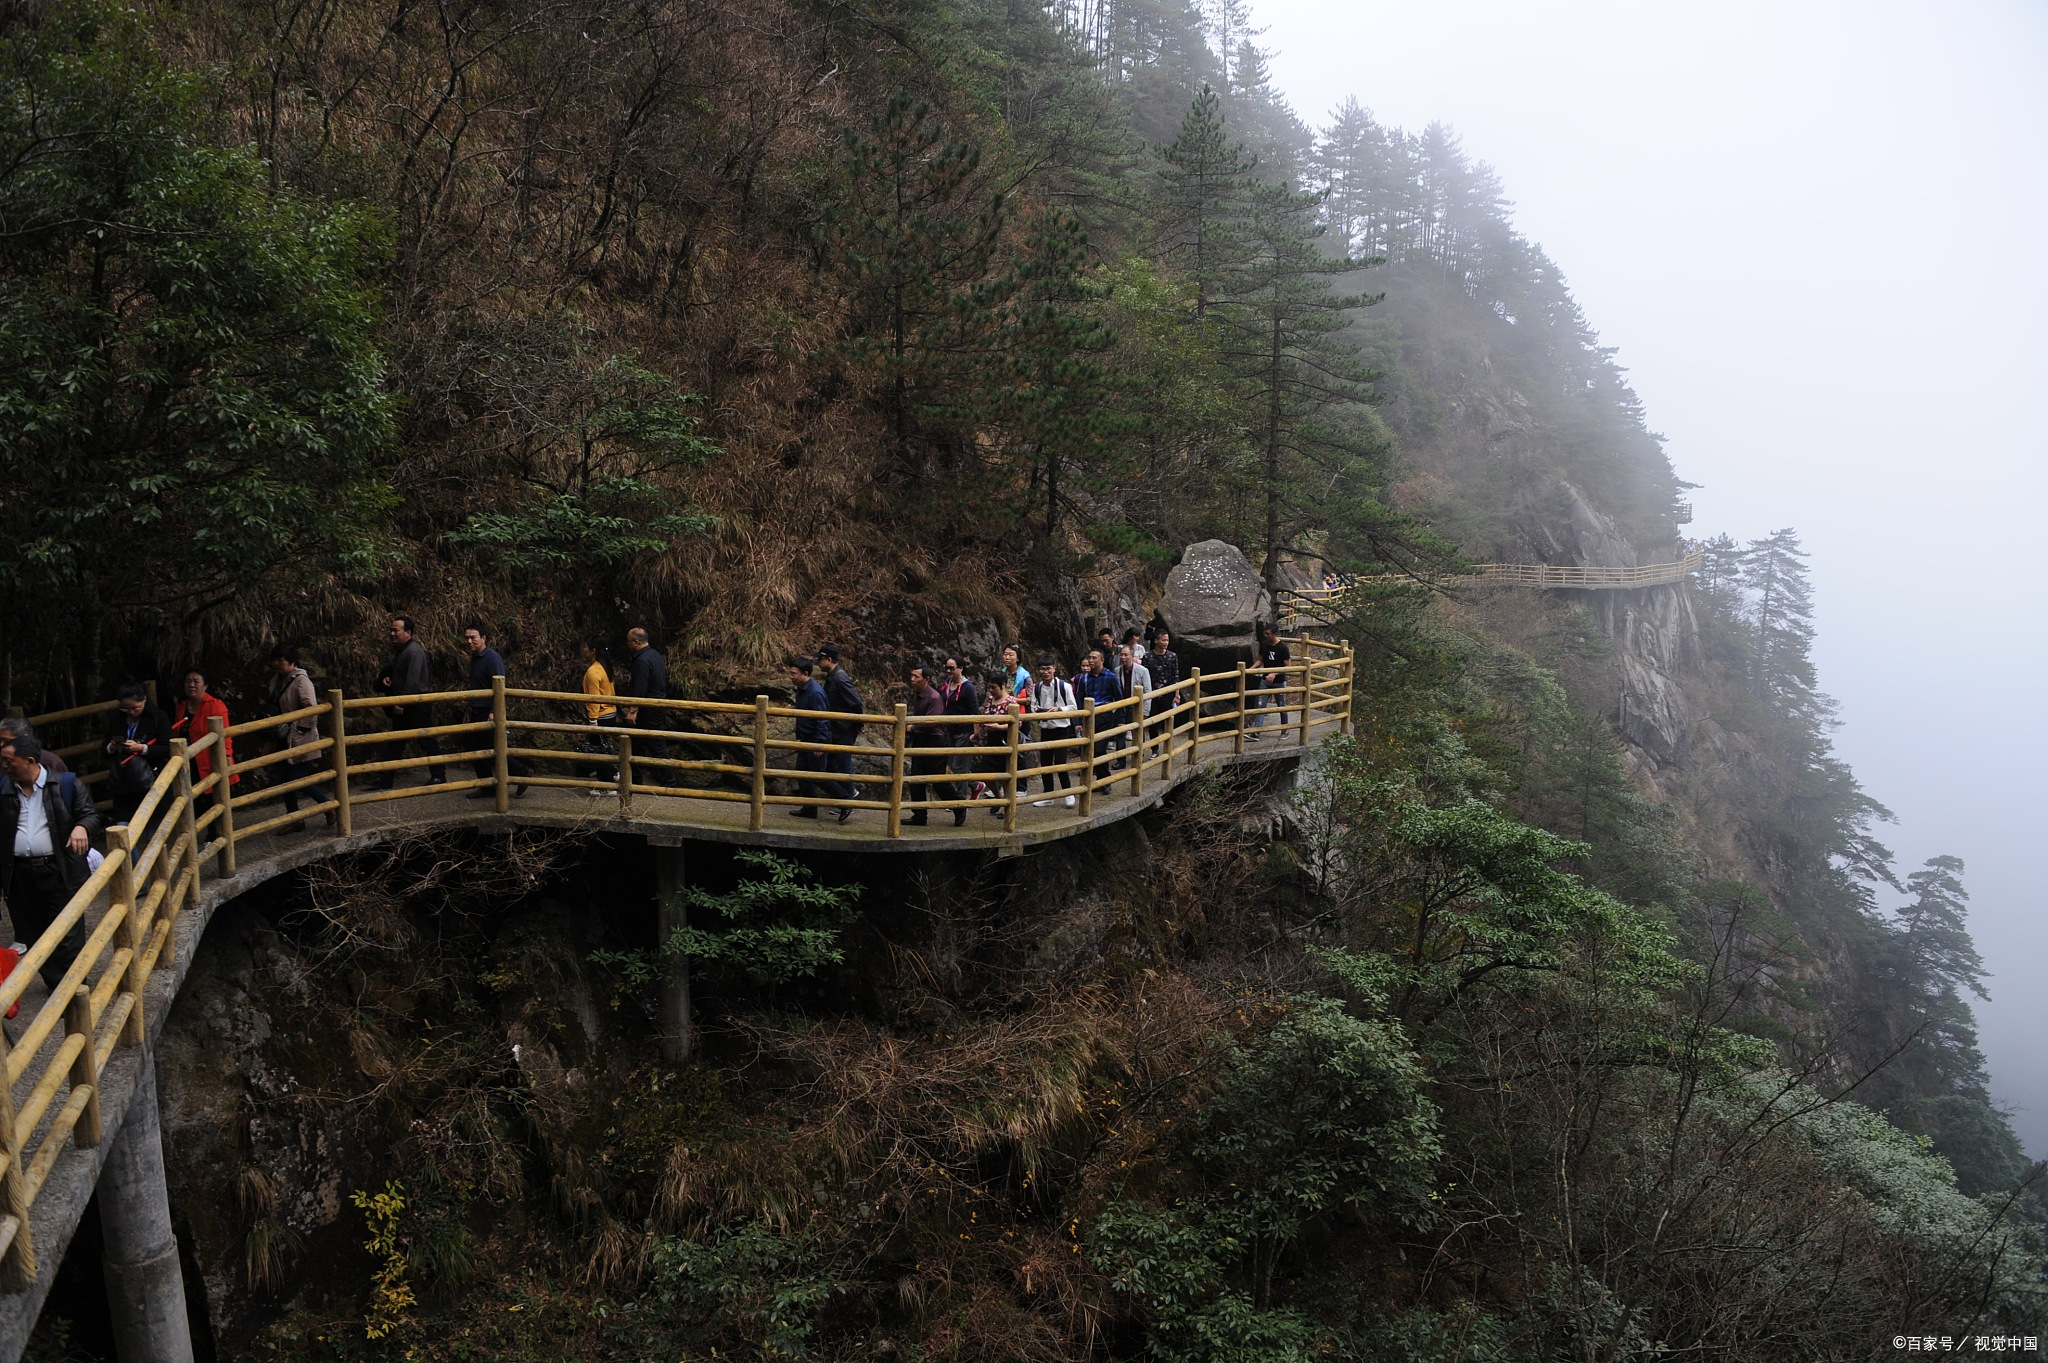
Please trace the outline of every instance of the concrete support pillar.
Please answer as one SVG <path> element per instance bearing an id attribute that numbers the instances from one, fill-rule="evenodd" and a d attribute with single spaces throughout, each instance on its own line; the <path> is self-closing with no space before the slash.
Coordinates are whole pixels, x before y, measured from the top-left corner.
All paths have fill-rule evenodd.
<path id="1" fill-rule="evenodd" d="M 660 1022 L 664 1060 L 678 1064 L 688 1060 L 693 1047 L 689 981 L 686 961 L 665 959 L 660 998 Z M 687 909 L 684 852 L 682 846 L 656 846 L 658 919 L 657 926 L 657 950 L 665 950 L 673 932 L 687 924 Z"/>
<path id="2" fill-rule="evenodd" d="M 96 1189 L 104 1241 L 103 1262 L 109 1311 L 120 1363 L 192 1363 L 193 1353 L 178 1253 L 170 1218 L 153 1059 L 145 1052 L 142 1071 L 119 1135 L 110 1145 Z"/>

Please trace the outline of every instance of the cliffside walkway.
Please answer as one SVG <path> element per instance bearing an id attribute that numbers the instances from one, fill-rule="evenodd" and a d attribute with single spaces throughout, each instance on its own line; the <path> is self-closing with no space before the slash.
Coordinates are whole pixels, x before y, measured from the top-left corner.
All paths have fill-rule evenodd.
<path id="1" fill-rule="evenodd" d="M 1298 637 L 1278 688 L 1260 689 L 1258 673 L 1195 674 L 1144 698 L 1052 716 L 909 719 L 905 707 L 864 716 L 861 744 L 802 743 L 791 736 L 799 712 L 758 695 L 752 704 L 640 700 L 636 727 L 595 729 L 583 722 L 585 695 L 504 686 L 402 699 L 456 711 L 456 722 L 399 730 L 379 722 L 394 701 L 336 692 L 310 709 L 222 727 L 189 744 L 181 740 L 131 820 L 108 829 L 104 861 L 0 987 L 0 1014 L 20 1001 L 22 1014 L 0 1032 L 0 1363 L 19 1358 L 64 1251 L 101 1176 L 126 1177 L 122 1127 L 136 1109 L 156 1142 L 150 1046 L 169 1012 L 214 907 L 294 867 L 432 828 L 531 826 L 638 834 L 664 845 L 703 839 L 784 848 L 875 852 L 1020 851 L 1131 817 L 1194 776 L 1240 764 L 1294 758 L 1350 726 L 1354 659 L 1350 645 Z M 285 763 L 306 748 L 229 761 L 226 738 L 259 738 L 283 723 L 312 716 L 320 721 L 317 771 Z M 795 790 L 830 755 L 851 756 L 854 798 L 824 797 Z M 74 924 L 87 929 L 86 946 L 52 989 L 37 975 Z M 112 702 L 32 717 L 40 731 L 99 723 Z M 1075 805 L 1019 786 L 1051 772 L 1068 774 Z M 988 781 L 1000 798 L 970 801 L 941 783 Z M 377 777 L 397 780 L 445 766 L 445 780 L 376 790 Z M 941 777 L 933 768 L 957 756 L 985 770 Z M 1068 719 L 1060 735 L 1034 739 L 1030 721 Z M 273 804 L 288 789 L 313 802 L 290 815 Z M 174 1245 L 144 1266 L 176 1277 Z M 56 750 L 71 759 L 97 751 L 92 739 Z M 401 756 L 429 737 L 451 750 Z M 803 805 L 820 809 L 817 821 L 789 816 Z M 967 743 L 977 727 L 992 742 Z"/>
<path id="2" fill-rule="evenodd" d="M 1625 566 L 1525 564 L 1477 564 L 1475 574 L 1451 579 L 1455 582 L 1469 581 L 1544 589 L 1625 590 L 1676 583 L 1703 567 L 1704 552 L 1694 549 L 1675 562 Z M 1279 606 L 1292 623 L 1327 623 L 1341 618 L 1347 607 L 1346 596 L 1359 586 L 1416 580 L 1405 575 L 1393 574 L 1358 579 L 1334 588 L 1287 589 L 1279 593 Z"/>

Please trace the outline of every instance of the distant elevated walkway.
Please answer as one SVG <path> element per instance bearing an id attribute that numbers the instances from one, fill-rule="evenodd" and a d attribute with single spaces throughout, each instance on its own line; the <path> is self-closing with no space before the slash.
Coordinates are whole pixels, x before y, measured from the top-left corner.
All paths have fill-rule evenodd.
<path id="1" fill-rule="evenodd" d="M 1488 563 L 1477 565 L 1474 573 L 1445 579 L 1451 585 L 1469 581 L 1544 589 L 1621 590 L 1675 584 L 1703 567 L 1704 551 L 1692 550 L 1675 562 L 1625 566 Z M 1403 574 L 1386 574 L 1354 579 L 1335 587 L 1284 589 L 1276 595 L 1283 619 L 1290 628 L 1335 622 L 1349 609 L 1348 594 L 1362 586 L 1419 580 Z"/>

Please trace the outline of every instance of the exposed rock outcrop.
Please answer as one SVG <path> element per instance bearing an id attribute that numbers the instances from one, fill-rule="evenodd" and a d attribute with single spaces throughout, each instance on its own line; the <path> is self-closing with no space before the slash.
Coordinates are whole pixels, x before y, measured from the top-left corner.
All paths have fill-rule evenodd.
<path id="1" fill-rule="evenodd" d="M 1174 645 L 1184 665 L 1210 672 L 1226 671 L 1255 658 L 1256 624 L 1273 616 L 1273 600 L 1260 577 L 1240 549 L 1221 540 L 1208 540 L 1189 546 L 1168 576 L 1158 615 L 1174 637 Z"/>

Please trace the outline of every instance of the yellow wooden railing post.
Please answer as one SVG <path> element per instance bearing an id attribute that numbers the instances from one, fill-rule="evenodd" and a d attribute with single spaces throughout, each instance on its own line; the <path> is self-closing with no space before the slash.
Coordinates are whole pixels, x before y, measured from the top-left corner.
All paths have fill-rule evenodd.
<path id="1" fill-rule="evenodd" d="M 195 897 L 203 878 L 200 868 L 200 835 L 197 827 L 193 787 L 193 765 L 186 739 L 171 739 L 171 748 L 180 765 L 175 787 L 180 807 L 180 829 L 178 837 L 185 845 L 193 872 L 193 888 Z"/>
<path id="2" fill-rule="evenodd" d="M 1236 715 L 1233 738 L 1233 755 L 1240 755 L 1244 752 L 1247 717 L 1247 679 L 1245 663 L 1239 662 L 1236 669 Z"/>
<path id="3" fill-rule="evenodd" d="M 1306 746 L 1309 742 L 1310 717 L 1313 699 L 1313 680 L 1315 668 L 1314 663 L 1303 661 L 1301 677 L 1301 703 L 1299 723 L 1299 745 Z M 1283 689 L 1283 696 L 1287 693 Z"/>
<path id="4" fill-rule="evenodd" d="M 328 694 L 330 708 L 329 725 L 333 796 L 337 804 L 336 826 L 339 836 L 346 837 L 352 833 L 352 813 L 346 738 L 344 695 L 342 689 L 331 689 Z"/>
<path id="5" fill-rule="evenodd" d="M 1004 818 L 1004 831 L 1011 834 L 1016 830 L 1019 805 L 1021 738 L 1023 727 L 1021 712 L 1014 706 L 1009 710 L 1008 720 L 1006 765 L 1008 798 Z"/>
<path id="6" fill-rule="evenodd" d="M 1131 793 L 1134 798 L 1142 794 L 1142 775 L 1145 763 L 1145 696 L 1140 693 L 1134 693 L 1130 700 L 1132 732 L 1130 750 L 1132 754 L 1131 769 Z"/>
<path id="7" fill-rule="evenodd" d="M 1193 668 L 1190 673 L 1189 694 L 1191 705 L 1189 716 L 1190 743 L 1188 753 L 1188 759 L 1191 766 L 1198 760 L 1201 737 L 1201 718 L 1202 674 L 1200 668 Z M 1169 731 L 1169 749 L 1172 745 L 1173 734 Z"/>
<path id="8" fill-rule="evenodd" d="M 907 738 L 907 704 L 897 703 L 894 707 L 891 746 L 891 778 L 886 836 L 893 838 L 900 837 L 901 809 L 903 799 Z"/>
<path id="9" fill-rule="evenodd" d="M 493 790 L 495 811 L 501 814 L 508 812 L 510 795 L 508 705 L 504 675 L 496 675 L 491 678 L 492 731 L 494 785 Z"/>
<path id="10" fill-rule="evenodd" d="M 106 832 L 107 856 L 118 859 L 111 886 L 110 905 L 128 907 L 116 935 L 117 947 L 130 953 L 126 971 L 126 990 L 134 999 L 122 1031 L 122 1044 L 140 1046 L 144 1041 L 143 999 L 147 980 L 142 954 L 146 939 L 138 914 L 143 893 L 134 876 L 134 835 L 129 825 L 117 825 Z M 176 839 L 168 830 L 156 863 L 159 869 L 169 864 Z M 167 889 L 158 911 L 163 914 L 172 907 Z"/>
<path id="11" fill-rule="evenodd" d="M 749 814 L 749 831 L 761 831 L 764 822 L 768 757 L 769 696 L 757 693 L 753 723 L 753 764 Z"/>
<path id="12" fill-rule="evenodd" d="M 73 1129 L 73 1142 L 79 1148 L 90 1148 L 99 1144 L 102 1136 L 102 1127 L 90 985 L 82 979 L 65 1003 L 65 1034 L 84 1039 L 70 1068 L 69 1083 L 74 1091 L 85 1090 L 89 1095 Z"/>
<path id="13" fill-rule="evenodd" d="M 1092 813 L 1092 799 L 1097 776 L 1096 755 L 1096 737 L 1097 723 L 1095 698 L 1091 696 L 1083 699 L 1084 724 L 1083 729 L 1083 778 L 1080 811 L 1082 817 L 1089 817 Z"/>
<path id="14" fill-rule="evenodd" d="M 210 765 L 216 778 L 213 792 L 219 811 L 219 824 L 223 841 L 219 864 L 222 876 L 233 876 L 236 872 L 236 855 L 234 829 L 233 792 L 233 770 L 223 718 L 217 715 L 209 720 L 209 730 L 215 738 Z"/>
<path id="15" fill-rule="evenodd" d="M 617 747 L 619 766 L 619 774 L 617 780 L 620 813 L 622 818 L 630 816 L 634 809 L 632 734 L 622 733 L 617 736 Z"/>
<path id="16" fill-rule="evenodd" d="M 8 1235 L 4 1258 L 0 1258 L 0 1285 L 11 1291 L 21 1291 L 37 1280 L 38 1268 L 30 1226 L 30 1205 L 27 1192 L 27 1169 L 21 1144 L 16 1137 L 16 1111 L 11 1086 L 0 1081 L 0 1160 L 4 1160 L 4 1170 L 0 1170 L 0 1235 Z M 0 1027 L 0 1073 L 4 1073 L 11 1046 L 4 1029 Z"/>
<path id="17" fill-rule="evenodd" d="M 1338 718 L 1340 736 L 1350 733 L 1351 693 L 1355 686 L 1352 648 L 1348 639 L 1339 640 L 1340 663 L 1338 679 L 1342 685 Z"/>

